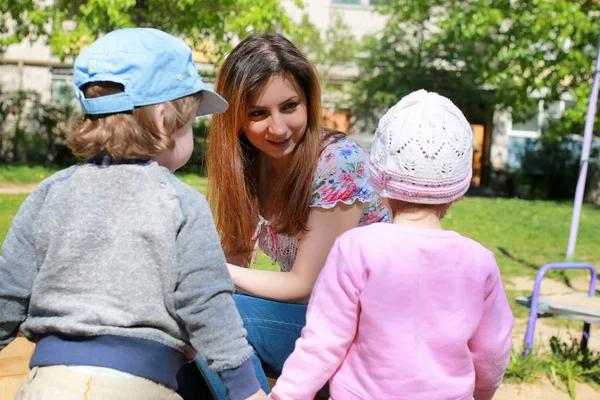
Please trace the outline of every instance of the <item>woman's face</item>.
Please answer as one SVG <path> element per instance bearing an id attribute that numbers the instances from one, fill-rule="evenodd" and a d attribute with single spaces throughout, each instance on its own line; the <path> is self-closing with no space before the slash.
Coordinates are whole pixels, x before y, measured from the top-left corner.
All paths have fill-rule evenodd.
<path id="1" fill-rule="evenodd" d="M 261 91 L 248 101 L 248 113 L 243 129 L 247 138 L 256 148 L 265 153 L 274 169 L 284 168 L 288 165 L 294 150 L 303 137 L 307 128 L 307 104 L 305 96 L 301 89 L 297 88 L 292 78 L 278 75 L 270 78 Z"/>

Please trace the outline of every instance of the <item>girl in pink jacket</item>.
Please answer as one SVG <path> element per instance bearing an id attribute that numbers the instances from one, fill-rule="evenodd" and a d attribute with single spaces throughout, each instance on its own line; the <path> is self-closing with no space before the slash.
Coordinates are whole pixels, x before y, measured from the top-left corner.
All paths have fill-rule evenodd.
<path id="1" fill-rule="evenodd" d="M 513 319 L 493 253 L 478 243 L 455 232 L 443 230 L 440 221 L 452 203 L 460 201 L 468 188 L 472 174 L 472 131 L 465 117 L 450 100 L 437 94 L 420 90 L 405 97 L 381 118 L 371 150 L 371 183 L 393 214 L 393 224 L 379 223 L 350 230 L 338 238 L 319 277 L 309 304 L 306 325 L 271 394 L 272 399 L 287 400 L 313 399 L 317 391 L 329 380 L 331 398 L 337 400 L 382 399 L 440 400 L 491 399 L 501 382 L 509 360 Z"/>

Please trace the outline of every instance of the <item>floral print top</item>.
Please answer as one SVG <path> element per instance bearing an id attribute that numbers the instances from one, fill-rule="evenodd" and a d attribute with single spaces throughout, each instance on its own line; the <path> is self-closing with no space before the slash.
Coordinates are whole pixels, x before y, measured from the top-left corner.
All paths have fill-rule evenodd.
<path id="1" fill-rule="evenodd" d="M 363 213 L 359 222 L 359 226 L 370 224 L 376 222 L 391 222 L 389 211 L 383 205 L 378 196 L 374 193 L 369 184 L 368 153 L 355 139 L 348 137 L 344 137 L 336 141 L 332 139 L 322 151 L 317 165 L 313 182 L 313 191 L 311 207 L 333 208 L 337 203 L 351 204 L 357 201 L 364 203 Z M 268 221 L 261 217 L 253 237 L 255 241 L 255 256 L 258 247 L 275 262 L 279 263 L 281 270 L 285 272 L 290 271 L 294 263 L 302 234 L 291 237 L 287 235 L 275 232 Z"/>

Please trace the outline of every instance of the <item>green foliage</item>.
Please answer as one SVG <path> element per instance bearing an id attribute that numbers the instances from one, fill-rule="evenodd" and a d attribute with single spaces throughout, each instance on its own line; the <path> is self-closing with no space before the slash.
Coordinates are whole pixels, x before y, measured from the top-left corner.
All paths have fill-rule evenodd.
<path id="1" fill-rule="evenodd" d="M 21 42 L 24 39 L 35 39 L 43 30 L 44 14 L 40 9 L 37 1 L 33 0 L 3 0 L 0 4 L 0 55 L 4 52 L 9 45 Z"/>
<path id="2" fill-rule="evenodd" d="M 0 92 L 0 162 L 22 163 L 51 164 L 64 166 L 69 165 L 76 161 L 64 143 L 68 125 L 78 108 L 73 102 L 74 94 L 70 86 L 63 86 L 56 91 L 54 100 L 47 103 L 41 101 L 39 92 L 18 90 L 13 92 Z"/>
<path id="3" fill-rule="evenodd" d="M 581 152 L 581 142 L 566 138 L 559 141 L 547 136 L 547 140 L 528 140 L 522 152 L 516 156 L 521 158 L 521 168 L 510 175 L 514 181 L 511 185 L 514 189 L 508 194 L 529 199 L 546 199 L 561 200 L 572 199 L 575 192 L 579 171 Z M 592 154 L 597 153 L 597 150 L 593 149 Z"/>
<path id="4" fill-rule="evenodd" d="M 300 25 L 304 28 L 295 32 L 291 39 L 317 67 L 320 73 L 324 91 L 324 105 L 331 106 L 336 109 L 349 109 L 351 98 L 349 94 L 351 87 L 346 79 L 339 79 L 337 69 L 343 69 L 353 65 L 358 47 L 358 43 L 352 32 L 350 26 L 345 23 L 340 13 L 333 13 L 327 29 L 323 34 L 310 20 L 307 14 L 303 15 Z"/>
<path id="5" fill-rule="evenodd" d="M 545 356 L 548 363 L 548 370 L 553 382 L 557 387 L 562 388 L 561 382 L 566 386 L 566 390 L 572 399 L 576 399 L 575 386 L 575 381 L 591 384 L 597 387 L 600 382 L 600 354 L 581 347 L 580 343 L 576 338 L 570 337 L 570 343 L 561 342 L 558 338 L 553 336 L 550 341 L 551 353 Z"/>
<path id="6" fill-rule="evenodd" d="M 545 368 L 545 361 L 537 349 L 530 351 L 528 355 L 524 356 L 520 353 L 511 348 L 510 360 L 503 382 L 516 383 L 531 383 L 543 375 Z"/>
<path id="7" fill-rule="evenodd" d="M 324 35 L 322 50 L 316 57 L 315 62 L 317 65 L 326 67 L 325 75 L 329 75 L 332 67 L 337 66 L 346 66 L 354 61 L 357 44 L 356 39 L 352 33 L 351 27 L 344 22 L 342 15 L 338 13 L 334 13 Z"/>
<path id="8" fill-rule="evenodd" d="M 448 10 L 452 9 L 451 3 L 439 0 L 393 2 L 388 6 L 379 6 L 379 10 L 388 17 L 387 23 L 380 35 L 368 35 L 364 37 L 360 47 L 358 65 L 360 71 L 355 86 L 355 112 L 359 117 L 368 118 L 374 110 L 387 108 L 412 91 L 423 88 L 452 98 L 465 113 L 471 122 L 480 123 L 490 116 L 485 115 L 486 105 L 492 103 L 491 92 L 483 90 L 484 86 L 478 70 L 472 65 L 457 61 L 450 50 L 451 43 L 444 42 L 440 39 L 445 32 L 440 32 L 439 27 L 448 17 Z M 468 18 L 463 18 L 463 24 L 471 24 Z"/>
<path id="9" fill-rule="evenodd" d="M 462 62 L 473 67 L 481 79 L 480 83 L 494 88 L 496 103 L 509 107 L 517 119 L 527 118 L 535 112 L 536 98 L 544 100 L 546 107 L 566 94 L 575 96 L 575 107 L 563 117 L 565 131 L 581 133 L 589 98 L 600 17 L 600 3 L 591 1 L 558 0 L 554 1 L 538 0 L 522 1 L 500 0 L 463 0 L 451 2 L 448 6 L 448 17 L 439 24 L 443 32 L 438 39 L 447 46 L 450 63 Z"/>
<path id="10" fill-rule="evenodd" d="M 79 107 L 74 101 L 73 89 L 66 85 L 58 88 L 54 95 L 54 99 L 49 102 L 42 102 L 39 93 L 31 91 L 21 91 L 0 93 L 0 162 L 18 164 L 31 164 L 61 167 L 67 167 L 79 161 L 66 146 L 65 139 L 71 121 L 79 112 Z M 189 162 L 183 167 L 183 172 L 206 174 L 206 162 L 207 138 L 210 118 L 206 117 L 197 120 L 193 128 L 195 144 L 194 151 Z"/>
<path id="11" fill-rule="evenodd" d="M 233 41 L 254 31 L 269 31 L 292 32 L 301 31 L 302 27 L 296 26 L 292 23 L 278 0 L 174 0 L 170 1 L 154 0 L 58 0 L 45 6 L 33 1 L 20 2 L 12 0 L 2 6 L 0 17 L 1 27 L 10 19 L 15 20 L 20 28 L 5 39 L 4 47 L 0 47 L 1 53 L 7 44 L 19 42 L 23 37 L 36 37 L 47 35 L 49 43 L 54 53 L 62 59 L 68 56 L 75 56 L 85 47 L 101 35 L 118 28 L 133 27 L 154 27 L 180 36 L 186 39 L 191 46 L 204 54 L 209 62 L 215 62 L 230 49 Z M 296 5 L 302 7 L 301 1 L 295 0 Z"/>
<path id="12" fill-rule="evenodd" d="M 73 102 L 74 94 L 72 87 L 66 85 L 61 87 L 56 91 L 54 100 L 47 103 L 43 102 L 37 95 L 31 107 L 31 113 L 30 117 L 35 126 L 32 129 L 34 142 L 29 145 L 30 149 L 27 160 L 37 164 L 45 164 L 68 165 L 75 163 L 77 160 L 66 146 L 64 142 L 69 123 L 72 119 L 79 111 L 79 107 Z"/>
<path id="13" fill-rule="evenodd" d="M 203 117 L 198 119 L 197 119 L 193 127 L 194 145 L 194 150 L 187 164 L 181 168 L 180 172 L 191 174 L 198 174 L 205 177 L 207 172 L 206 159 L 206 153 L 208 149 L 208 143 L 207 141 L 210 124 L 210 117 Z"/>
<path id="14" fill-rule="evenodd" d="M 11 92 L 0 92 L 0 161 L 10 160 L 14 162 L 25 162 L 26 160 L 28 113 L 25 107 L 27 103 L 36 100 L 34 99 L 40 95 L 33 91 L 18 90 Z"/>
<path id="15" fill-rule="evenodd" d="M 512 109 L 514 120 L 524 120 L 537 111 L 537 99 L 544 99 L 546 107 L 567 94 L 575 98 L 574 106 L 562 118 L 562 132 L 581 133 L 589 96 L 600 18 L 600 3 L 591 1 L 558 0 L 554 1 L 538 0 L 455 0 L 451 1 L 429 0 L 412 0 L 379 7 L 380 12 L 388 16 L 388 22 L 381 35 L 365 37 L 361 47 L 365 56 L 359 60 L 360 73 L 356 93 L 358 113 L 373 109 L 385 109 L 413 90 L 420 88 L 435 90 L 455 100 L 473 123 L 481 117 L 479 108 L 497 105 Z"/>
<path id="16" fill-rule="evenodd" d="M 554 335 L 550 340 L 550 353 L 541 354 L 539 349 L 533 349 L 525 356 L 511 349 L 510 361 L 503 382 L 516 383 L 531 383 L 545 374 L 549 376 L 555 386 L 568 393 L 572 399 L 576 400 L 575 382 L 582 382 L 598 388 L 600 381 L 600 353 L 595 352 L 582 348 L 581 344 L 576 338 L 572 337 L 566 342 L 561 341 Z"/>

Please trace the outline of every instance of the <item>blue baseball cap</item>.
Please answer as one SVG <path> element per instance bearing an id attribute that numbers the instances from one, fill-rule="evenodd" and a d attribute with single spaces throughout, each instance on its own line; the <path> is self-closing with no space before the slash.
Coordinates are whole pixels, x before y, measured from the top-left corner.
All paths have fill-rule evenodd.
<path id="1" fill-rule="evenodd" d="M 74 84 L 76 93 L 85 114 L 105 114 L 129 111 L 137 107 L 167 102 L 202 91 L 202 100 L 199 106 L 197 116 L 227 111 L 228 104 L 222 97 L 205 86 L 192 59 L 192 52 L 189 46 L 179 39 L 162 31 L 149 28 L 127 28 L 113 31 L 103 36 L 84 49 L 76 59 L 74 65 Z M 124 92 L 97 98 L 86 99 L 82 90 L 85 83 L 107 81 L 123 85 Z"/>

